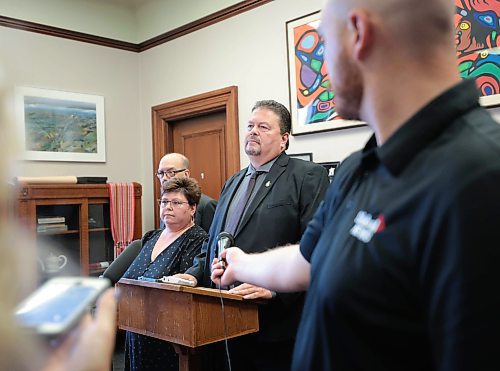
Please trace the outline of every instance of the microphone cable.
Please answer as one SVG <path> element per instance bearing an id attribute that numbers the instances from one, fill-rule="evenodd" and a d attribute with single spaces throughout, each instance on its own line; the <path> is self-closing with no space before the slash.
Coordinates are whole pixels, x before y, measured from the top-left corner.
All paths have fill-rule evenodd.
<path id="1" fill-rule="evenodd" d="M 222 251 L 229 247 L 234 245 L 234 238 L 231 233 L 225 232 L 227 231 L 223 231 L 218 234 L 217 239 L 216 251 L 215 252 L 221 261 L 221 268 L 225 270 L 225 262 L 221 255 Z M 227 325 L 226 320 L 224 303 L 222 295 L 222 290 L 221 277 L 218 285 L 222 311 L 224 330 L 224 337 L 226 354 L 229 371 L 232 371 L 231 363 L 228 344 Z"/>
<path id="2" fill-rule="evenodd" d="M 229 371 L 232 371 L 231 363 L 228 344 L 227 325 L 226 320 L 224 303 L 222 295 L 221 284 L 221 279 L 218 286 L 221 305 L 222 314 L 223 320 L 224 335 L 225 349 L 228 366 Z"/>

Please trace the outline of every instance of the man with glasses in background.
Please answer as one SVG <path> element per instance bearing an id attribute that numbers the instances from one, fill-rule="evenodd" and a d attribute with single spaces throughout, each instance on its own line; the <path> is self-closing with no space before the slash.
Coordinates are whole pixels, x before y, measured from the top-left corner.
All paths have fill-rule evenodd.
<path id="1" fill-rule="evenodd" d="M 161 184 L 162 185 L 172 178 L 187 178 L 190 176 L 189 165 L 189 161 L 184 155 L 177 153 L 170 153 L 161 158 L 156 174 Z M 123 253 L 119 255 L 102 275 L 107 278 L 114 284 L 121 278 L 135 258 L 140 252 L 142 248 L 142 243 L 140 238 L 131 242 L 127 247 Z M 215 200 L 202 193 L 194 218 L 194 222 L 208 233 L 214 216 L 217 203 Z M 164 222 L 160 219 L 160 227 L 162 230 L 165 226 Z"/>
<path id="2" fill-rule="evenodd" d="M 161 158 L 156 174 L 161 184 L 162 185 L 169 180 L 175 177 L 178 178 L 190 178 L 189 161 L 187 157 L 178 153 L 169 153 Z M 208 233 L 214 216 L 217 203 L 214 199 L 202 193 L 201 196 L 198 207 L 195 214 L 195 223 L 204 229 Z M 164 227 L 163 221 L 160 221 L 160 227 Z"/>

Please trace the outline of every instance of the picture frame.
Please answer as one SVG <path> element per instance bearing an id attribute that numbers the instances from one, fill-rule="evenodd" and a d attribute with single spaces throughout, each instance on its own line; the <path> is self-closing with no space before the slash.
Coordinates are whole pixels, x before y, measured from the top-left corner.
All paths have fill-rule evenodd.
<path id="1" fill-rule="evenodd" d="M 25 160 L 46 161 L 101 162 L 106 162 L 105 151 L 104 97 L 100 96 L 30 87 L 15 87 L 15 105 L 18 127 L 22 141 Z"/>
<path id="2" fill-rule="evenodd" d="M 340 163 L 339 161 L 335 161 L 333 162 L 326 162 L 318 163 L 318 164 L 323 166 L 327 170 L 328 176 L 330 183 L 331 183 L 335 174 L 335 172 Z"/>
<path id="3" fill-rule="evenodd" d="M 331 90 L 326 63 L 323 58 L 324 53 L 323 40 L 317 31 L 320 20 L 320 10 L 286 22 L 289 91 L 290 105 L 290 110 L 292 118 L 292 135 L 298 135 L 365 126 L 365 122 L 346 120 L 342 119 L 338 114 L 333 100 L 334 94 Z"/>
<path id="4" fill-rule="evenodd" d="M 288 154 L 289 157 L 300 159 L 306 161 L 313 161 L 313 154 L 311 153 L 299 153 L 295 154 Z"/>
<path id="5" fill-rule="evenodd" d="M 456 45 L 459 71 L 462 78 L 474 78 L 481 95 L 479 101 L 483 107 L 495 107 L 500 106 L 500 64 L 499 59 L 500 49 L 500 39 L 497 13 L 498 3 L 476 2 L 472 0 L 455 0 L 455 11 L 454 24 L 456 32 Z"/>

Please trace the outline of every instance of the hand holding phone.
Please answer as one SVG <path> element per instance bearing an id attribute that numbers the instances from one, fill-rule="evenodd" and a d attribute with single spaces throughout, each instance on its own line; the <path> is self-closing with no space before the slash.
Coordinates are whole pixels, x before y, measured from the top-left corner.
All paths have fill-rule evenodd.
<path id="1" fill-rule="evenodd" d="M 93 316 L 86 314 L 76 327 L 63 337 L 57 338 L 57 342 L 50 342 L 49 352 L 43 370 L 108 370 L 111 363 L 115 341 L 116 331 L 117 304 L 112 287 L 108 289 L 98 298 L 96 310 Z"/>
<path id="2" fill-rule="evenodd" d="M 49 280 L 27 298 L 16 308 L 15 315 L 17 323 L 22 327 L 32 330 L 38 334 L 51 337 L 60 335 L 65 333 L 76 325 L 84 314 L 88 312 L 99 296 L 104 290 L 110 286 L 109 280 L 90 277 L 58 277 Z"/>

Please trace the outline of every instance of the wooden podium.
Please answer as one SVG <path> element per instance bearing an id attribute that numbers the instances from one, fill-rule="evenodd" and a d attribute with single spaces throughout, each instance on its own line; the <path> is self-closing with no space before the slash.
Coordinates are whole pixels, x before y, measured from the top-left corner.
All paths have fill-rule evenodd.
<path id="1" fill-rule="evenodd" d="M 224 318 L 227 331 L 227 339 L 259 331 L 257 303 L 245 301 L 239 296 L 215 289 L 192 287 L 127 279 L 121 279 L 116 286 L 118 293 L 118 328 L 172 342 L 179 356 L 179 371 L 199 370 L 200 364 L 195 351 L 196 347 L 225 340 Z M 224 317 L 221 306 L 221 295 L 224 301 Z"/>

